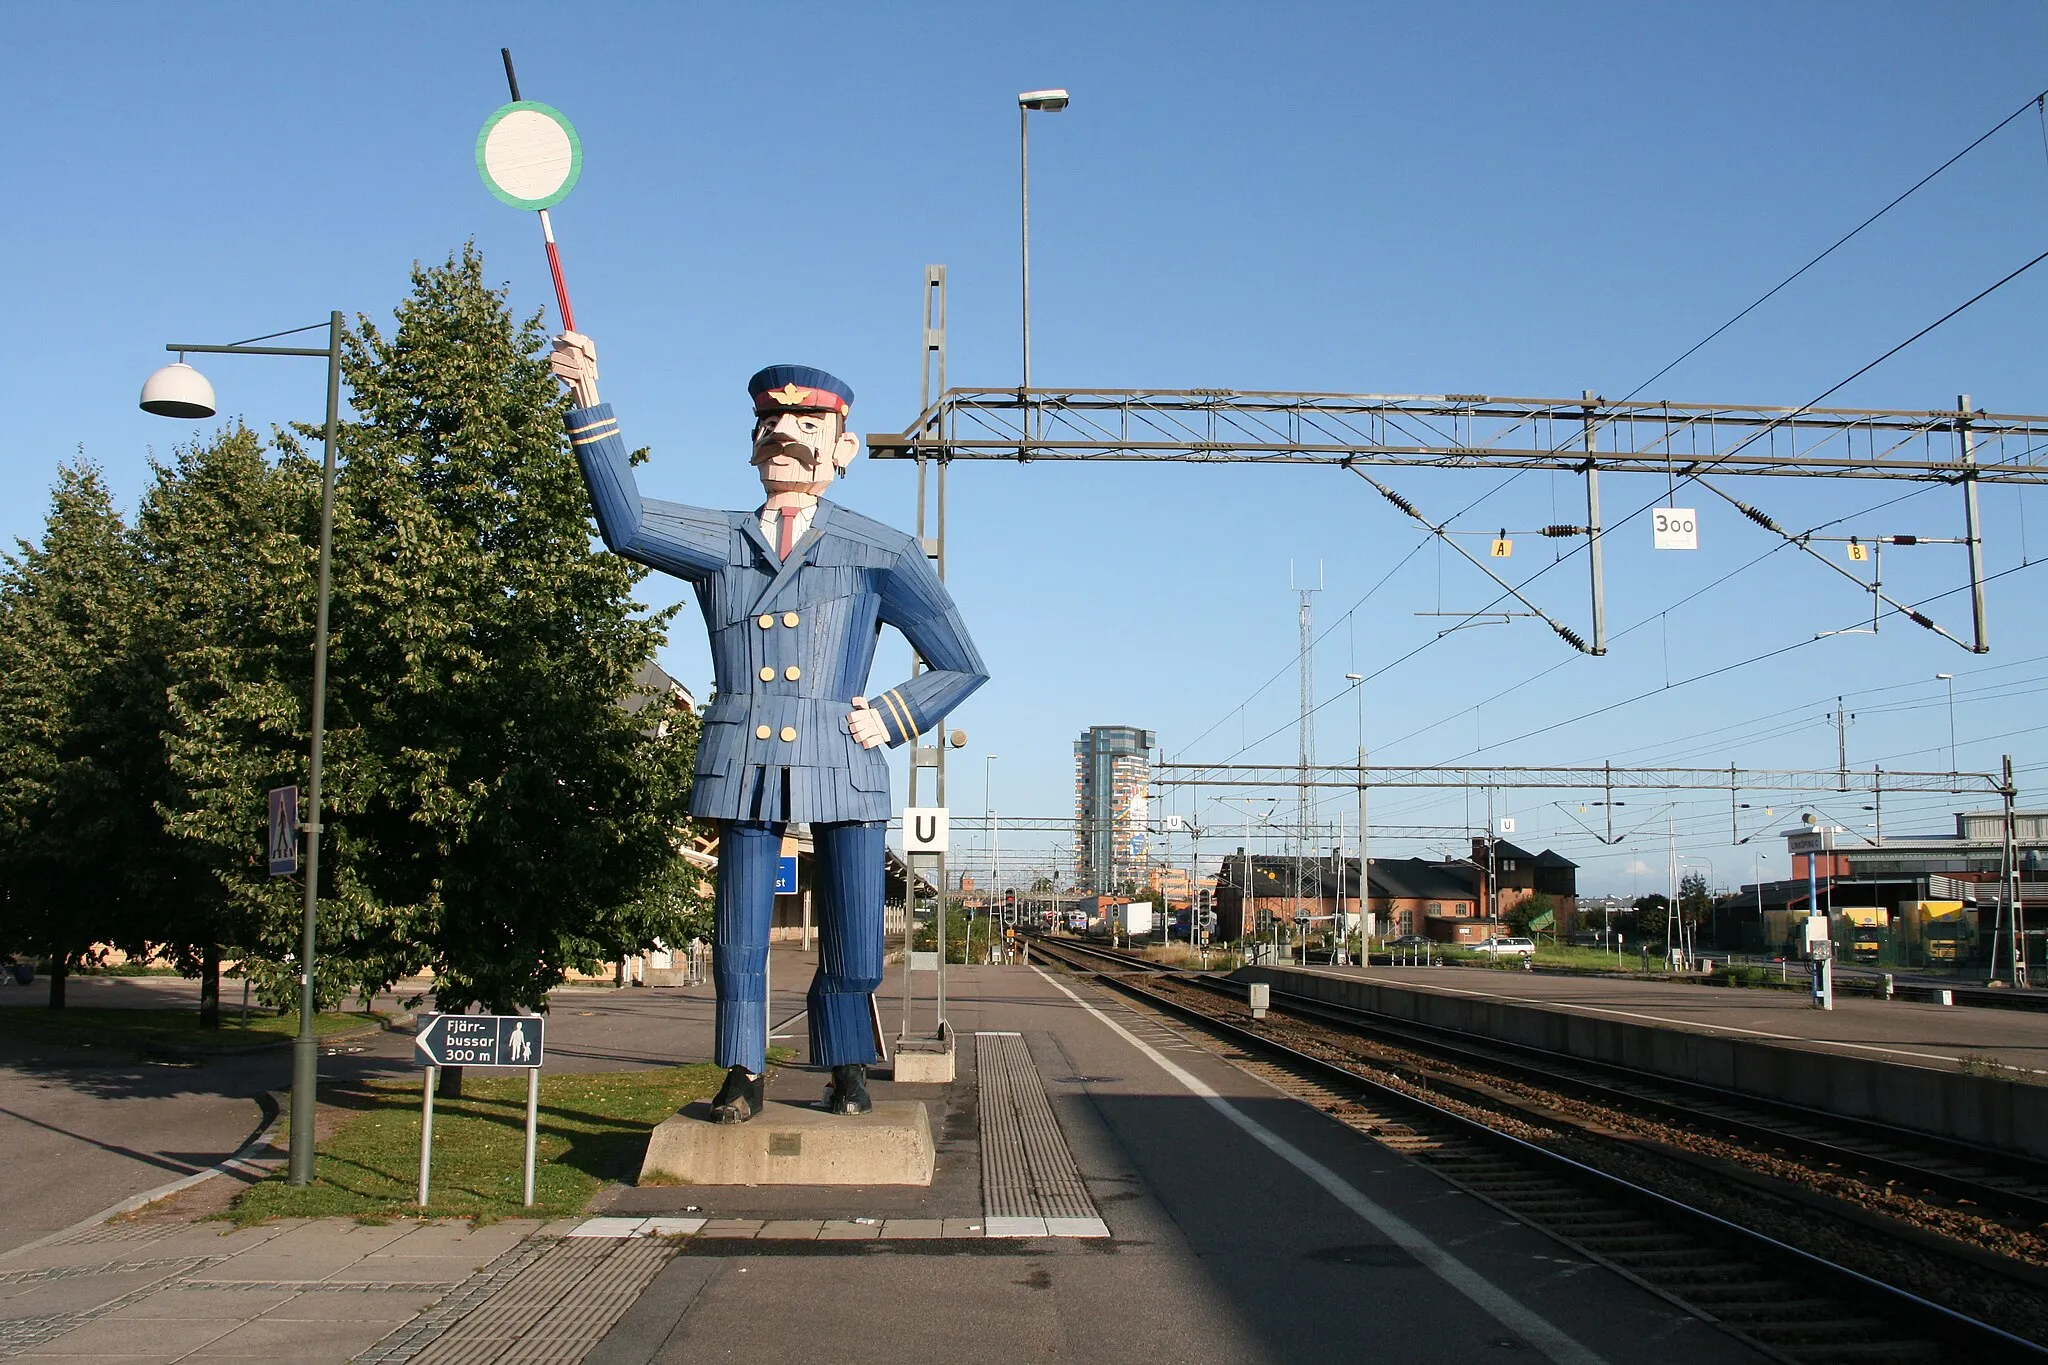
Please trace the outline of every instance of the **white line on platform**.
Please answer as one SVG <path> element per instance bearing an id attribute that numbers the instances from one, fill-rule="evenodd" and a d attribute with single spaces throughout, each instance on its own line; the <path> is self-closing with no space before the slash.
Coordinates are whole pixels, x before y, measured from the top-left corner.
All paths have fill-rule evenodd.
<path id="1" fill-rule="evenodd" d="M 1606 1365 L 1604 1359 L 1443 1249 L 1408 1222 L 1364 1195 L 1338 1174 L 1254 1120 L 1209 1085 L 1159 1052 L 1034 964 L 1033 970 L 1253 1139 L 1323 1188 L 1326 1192 L 1540 1352 L 1558 1365 Z"/>

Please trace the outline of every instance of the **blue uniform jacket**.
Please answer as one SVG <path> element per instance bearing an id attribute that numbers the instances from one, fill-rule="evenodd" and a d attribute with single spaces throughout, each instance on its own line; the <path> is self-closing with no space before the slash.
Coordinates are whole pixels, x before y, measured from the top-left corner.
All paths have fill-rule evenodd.
<path id="1" fill-rule="evenodd" d="M 704 819 L 824 822 L 887 820 L 891 814 L 886 759 L 852 739 L 847 720 L 853 696 L 864 695 L 885 723 L 892 748 L 940 725 L 948 712 L 988 678 L 949 594 L 913 538 L 826 500 L 818 502 L 811 527 L 783 563 L 760 532 L 757 513 L 705 509 L 641 497 L 610 404 L 571 409 L 568 426 L 605 542 L 613 552 L 693 583 L 709 632 L 716 684 L 697 758 L 691 814 Z M 898 628 L 926 662 L 929 670 L 879 693 L 868 690 L 868 674 L 882 624 Z"/>

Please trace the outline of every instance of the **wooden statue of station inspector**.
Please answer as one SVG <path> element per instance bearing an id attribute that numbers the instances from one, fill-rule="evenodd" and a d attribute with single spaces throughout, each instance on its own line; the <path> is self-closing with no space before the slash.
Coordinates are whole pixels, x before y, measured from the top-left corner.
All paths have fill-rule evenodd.
<path id="1" fill-rule="evenodd" d="M 748 383 L 755 414 L 751 457 L 767 497 L 756 511 L 721 511 L 641 498 L 612 407 L 599 401 L 595 347 L 574 330 L 555 339 L 552 366 L 574 397 L 567 423 L 605 542 L 613 552 L 692 582 L 709 632 L 716 688 L 700 741 L 690 813 L 720 825 L 714 944 L 717 1062 L 728 1070 L 712 1109 L 718 1122 L 744 1122 L 763 1108 L 765 967 L 779 847 L 786 825 L 808 821 L 814 841 L 821 956 L 807 999 L 812 1064 L 832 1067 L 830 1109 L 847 1115 L 868 1112 L 865 1067 L 876 1059 L 870 1000 L 883 975 L 886 826 L 891 810 L 884 747 L 912 743 L 987 679 L 984 666 L 950 597 L 913 538 L 819 497 L 856 456 L 859 439 L 845 429 L 853 393 L 841 380 L 811 367 L 779 365 L 760 370 Z M 877 694 L 868 693 L 868 674 L 882 624 L 895 626 L 928 664 L 928 671 Z"/>

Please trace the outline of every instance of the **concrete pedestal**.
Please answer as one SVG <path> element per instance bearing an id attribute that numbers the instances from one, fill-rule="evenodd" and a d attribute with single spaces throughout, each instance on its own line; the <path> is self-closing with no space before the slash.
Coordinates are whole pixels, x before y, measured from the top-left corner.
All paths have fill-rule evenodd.
<path id="1" fill-rule="evenodd" d="M 927 1083 L 950 1084 L 956 1079 L 956 1062 L 954 1037 L 949 1028 L 941 1038 L 909 1038 L 897 1040 L 895 1050 L 893 1079 L 899 1083 Z"/>
<path id="2" fill-rule="evenodd" d="M 877 1102 L 869 1114 L 857 1116 L 834 1115 L 822 1109 L 770 1101 L 763 1113 L 743 1125 L 711 1123 L 708 1103 L 693 1104 L 654 1128 L 641 1171 L 641 1183 L 664 1179 L 700 1185 L 930 1185 L 933 1176 L 934 1150 L 925 1104 L 914 1102 Z"/>

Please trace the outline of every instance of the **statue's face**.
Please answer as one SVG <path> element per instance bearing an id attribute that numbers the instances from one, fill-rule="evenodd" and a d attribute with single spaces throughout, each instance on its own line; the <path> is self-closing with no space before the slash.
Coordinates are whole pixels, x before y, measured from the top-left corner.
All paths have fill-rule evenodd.
<path id="1" fill-rule="evenodd" d="M 851 463 L 858 449 L 858 437 L 843 430 L 845 420 L 836 413 L 813 411 L 790 411 L 760 415 L 755 423 L 752 458 L 764 488 L 770 493 L 787 492 L 821 493 Z"/>

